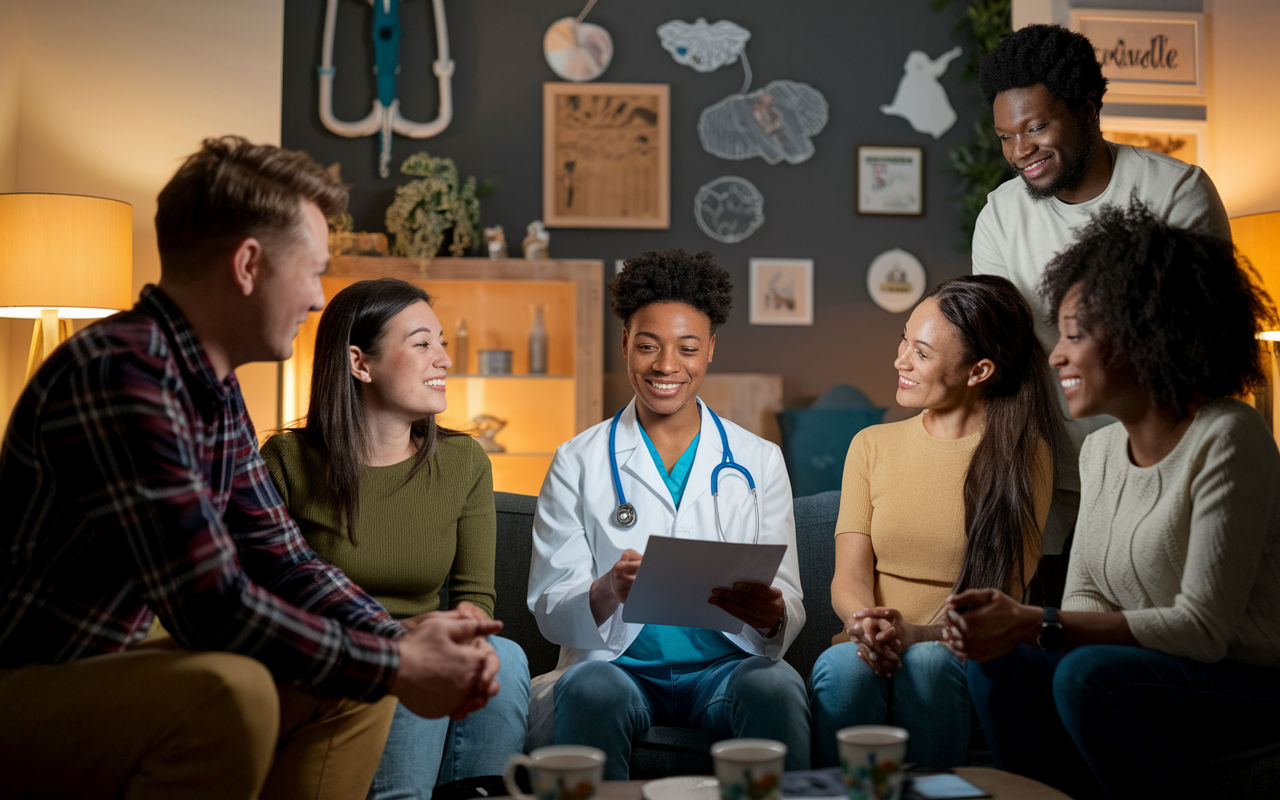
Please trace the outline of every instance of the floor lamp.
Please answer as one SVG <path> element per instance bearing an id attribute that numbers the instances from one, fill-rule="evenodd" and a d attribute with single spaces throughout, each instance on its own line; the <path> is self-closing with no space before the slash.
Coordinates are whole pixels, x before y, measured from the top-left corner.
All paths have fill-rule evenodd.
<path id="1" fill-rule="evenodd" d="M 1241 253 L 1247 257 L 1261 276 L 1264 286 L 1275 302 L 1280 306 L 1280 211 L 1236 217 L 1230 221 L 1234 243 Z M 1269 342 L 1269 356 L 1266 367 L 1269 375 L 1266 385 L 1255 392 L 1255 404 L 1274 434 L 1274 418 L 1278 378 L 1277 373 L 1280 344 L 1280 330 L 1262 332 L 1258 337 Z"/>
<path id="2" fill-rule="evenodd" d="M 19 193 L 0 195 L 0 317 L 35 319 L 26 375 L 28 382 L 45 358 L 72 333 L 70 320 L 101 318 L 131 306 L 132 287 L 132 212 L 130 204 L 119 201 L 75 195 Z"/>

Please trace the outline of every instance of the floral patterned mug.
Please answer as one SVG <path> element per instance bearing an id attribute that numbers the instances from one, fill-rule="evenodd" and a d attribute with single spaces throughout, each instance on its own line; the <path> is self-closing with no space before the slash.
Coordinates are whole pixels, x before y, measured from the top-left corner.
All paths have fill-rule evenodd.
<path id="1" fill-rule="evenodd" d="M 503 777 L 504 783 L 511 797 L 517 800 L 588 800 L 597 794 L 602 777 L 606 754 L 597 748 L 573 745 L 556 745 L 535 749 L 529 755 L 517 754 L 508 762 Z M 515 780 L 515 772 L 520 765 L 528 768 L 533 796 L 521 792 Z"/>
<path id="2" fill-rule="evenodd" d="M 715 743 L 711 749 L 716 775 L 720 785 L 721 800 L 781 800 L 781 777 L 787 752 L 786 744 L 774 740 L 745 738 L 726 740 Z"/>
<path id="3" fill-rule="evenodd" d="M 865 725 L 845 728 L 837 732 L 843 780 L 846 786 L 849 800 L 900 800 L 903 778 L 903 765 L 909 733 L 904 729 L 890 726 Z"/>

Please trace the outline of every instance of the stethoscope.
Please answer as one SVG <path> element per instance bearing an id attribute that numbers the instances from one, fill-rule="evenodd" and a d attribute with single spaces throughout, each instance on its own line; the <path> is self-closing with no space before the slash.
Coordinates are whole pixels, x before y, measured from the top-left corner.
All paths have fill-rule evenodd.
<path id="1" fill-rule="evenodd" d="M 761 525 L 758 496 L 752 475 L 747 469 L 734 460 L 723 424 L 714 411 L 706 407 L 717 428 L 721 439 L 723 455 L 722 460 L 711 472 L 710 487 L 714 506 L 717 536 L 723 541 L 727 541 L 722 529 L 718 508 L 718 479 L 720 472 L 726 468 L 740 472 L 748 483 L 755 511 L 756 528 L 753 543 L 757 543 Z M 620 480 L 615 445 L 618 422 L 626 407 L 617 412 L 611 422 L 609 434 L 609 455 L 613 485 L 619 504 L 613 514 L 613 521 L 623 528 L 632 528 L 638 519 L 635 507 L 626 500 Z"/>

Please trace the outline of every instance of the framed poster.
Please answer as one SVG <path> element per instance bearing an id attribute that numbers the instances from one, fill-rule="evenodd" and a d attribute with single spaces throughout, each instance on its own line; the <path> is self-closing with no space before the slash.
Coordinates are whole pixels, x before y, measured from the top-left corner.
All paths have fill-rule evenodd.
<path id="1" fill-rule="evenodd" d="M 1202 168 L 1206 168 L 1207 152 L 1207 121 L 1199 120 L 1113 116 L 1103 114 L 1100 119 L 1100 125 L 1104 139 L 1120 144 L 1128 144 L 1153 150 Z"/>
<path id="2" fill-rule="evenodd" d="M 669 229 L 669 86 L 664 84 L 544 83 L 543 220 L 548 228 L 622 228 Z"/>
<path id="3" fill-rule="evenodd" d="M 751 258 L 750 263 L 750 296 L 749 323 L 755 325 L 784 325 L 805 326 L 812 325 L 814 316 L 813 299 L 813 279 L 814 263 L 813 259 Z"/>
<path id="4" fill-rule="evenodd" d="M 922 147 L 900 146 L 857 146 L 857 166 L 855 207 L 858 214 L 895 215 L 921 215 L 923 211 L 923 178 L 924 151 Z"/>
<path id="5" fill-rule="evenodd" d="M 1108 96 L 1127 95 L 1151 95 L 1205 97 L 1205 68 L 1204 13 L 1140 11 L 1076 8 L 1070 11 L 1070 27 L 1087 36 L 1093 44 L 1104 75 L 1109 80 Z"/>

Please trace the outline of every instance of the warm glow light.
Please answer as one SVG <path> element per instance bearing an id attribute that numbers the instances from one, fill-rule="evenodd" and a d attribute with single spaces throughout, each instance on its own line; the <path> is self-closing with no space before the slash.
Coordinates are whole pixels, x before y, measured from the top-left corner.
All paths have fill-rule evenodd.
<path id="1" fill-rule="evenodd" d="M 1280 331 L 1266 331 L 1257 335 L 1258 339 L 1267 341 L 1280 342 Z"/>
<path id="2" fill-rule="evenodd" d="M 39 319 L 41 310 L 56 309 L 60 318 L 97 318 L 130 307 L 132 291 L 132 222 L 131 205 L 119 201 L 72 195 L 18 193 L 0 195 L 0 317 Z"/>
<path id="3" fill-rule="evenodd" d="M 1275 302 L 1280 303 L 1280 211 L 1238 217 L 1230 220 L 1233 242 L 1240 252 L 1247 257 L 1262 278 L 1264 286 Z"/>

